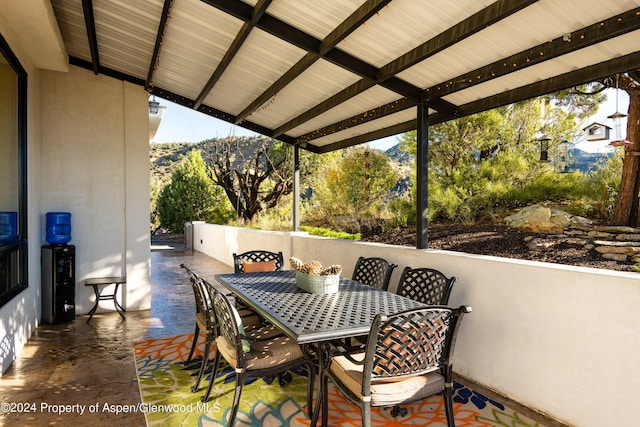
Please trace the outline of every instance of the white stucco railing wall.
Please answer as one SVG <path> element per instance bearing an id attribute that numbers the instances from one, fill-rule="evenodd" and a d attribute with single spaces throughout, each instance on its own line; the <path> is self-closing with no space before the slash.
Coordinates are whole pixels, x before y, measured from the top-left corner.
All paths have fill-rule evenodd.
<path id="1" fill-rule="evenodd" d="M 275 252 L 282 251 L 286 266 L 291 255 L 291 235 L 297 233 L 267 231 L 238 227 L 230 227 L 200 222 L 192 222 L 193 249 L 206 254 L 233 267 L 233 253 L 241 253 L 255 249 L 269 250 Z"/>
<path id="2" fill-rule="evenodd" d="M 342 264 L 344 277 L 350 277 L 358 256 L 380 256 L 398 265 L 391 279 L 390 290 L 395 291 L 402 269 L 406 266 L 435 268 L 458 278 L 450 299 L 450 305 L 471 305 L 474 311 L 463 320 L 454 355 L 454 370 L 461 375 L 476 381 L 523 404 L 569 424 L 584 427 L 600 427 L 606 425 L 632 425 L 636 424 L 637 391 L 640 387 L 640 376 L 637 369 L 637 355 L 640 350 L 640 331 L 637 312 L 640 305 L 640 274 L 629 273 L 433 250 L 419 250 L 412 248 L 308 236 L 304 233 L 279 233 L 203 224 L 195 226 L 194 249 L 231 265 L 231 253 L 254 249 L 283 250 L 286 261 L 291 253 L 304 261 L 315 259 L 325 265 Z"/>

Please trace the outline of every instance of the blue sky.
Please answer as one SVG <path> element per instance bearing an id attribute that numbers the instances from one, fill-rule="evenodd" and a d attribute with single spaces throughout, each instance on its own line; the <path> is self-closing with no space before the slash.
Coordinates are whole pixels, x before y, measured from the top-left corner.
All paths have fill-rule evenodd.
<path id="1" fill-rule="evenodd" d="M 163 117 L 153 142 L 161 143 L 172 142 L 198 142 L 212 138 L 223 138 L 231 135 L 240 136 L 250 136 L 258 134 L 242 128 L 170 102 L 165 100 L 159 100 L 162 106 L 166 107 Z M 615 111 L 615 90 L 608 90 L 608 100 L 588 124 L 592 122 L 598 122 L 613 127 L 611 120 L 606 118 Z M 584 151 L 593 152 L 603 152 L 612 150 L 608 145 L 609 141 L 585 142 L 577 142 L 576 146 Z M 372 142 L 368 144 L 376 149 L 387 150 L 398 143 L 399 135 Z M 626 114 L 629 102 L 627 92 L 619 91 L 618 110 Z M 622 123 L 623 135 L 626 128 L 626 119 Z"/>

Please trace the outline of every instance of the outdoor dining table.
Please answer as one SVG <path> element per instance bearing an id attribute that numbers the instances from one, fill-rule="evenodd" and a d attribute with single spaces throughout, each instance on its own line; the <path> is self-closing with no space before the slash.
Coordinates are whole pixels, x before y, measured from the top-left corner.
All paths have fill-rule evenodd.
<path id="1" fill-rule="evenodd" d="M 322 377 L 330 359 L 328 351 L 330 341 L 344 339 L 368 334 L 376 314 L 390 314 L 414 308 L 425 307 L 422 303 L 373 287 L 340 277 L 339 292 L 319 294 L 306 292 L 296 287 L 296 271 L 279 271 L 272 272 L 241 274 L 219 274 L 215 276 L 216 280 L 231 291 L 238 298 L 293 339 L 299 344 L 315 345 L 319 360 L 321 380 L 318 391 L 311 426 L 317 421 L 322 393 Z"/>

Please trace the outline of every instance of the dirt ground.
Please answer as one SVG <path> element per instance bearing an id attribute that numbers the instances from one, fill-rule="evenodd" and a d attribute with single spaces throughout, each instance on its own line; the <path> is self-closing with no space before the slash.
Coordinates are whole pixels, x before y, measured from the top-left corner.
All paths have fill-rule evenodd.
<path id="1" fill-rule="evenodd" d="M 433 223 L 428 226 L 428 248 L 433 249 L 441 249 L 474 254 L 478 254 L 579 266 L 622 271 L 630 271 L 634 261 L 620 262 L 604 259 L 601 254 L 592 249 L 587 249 L 559 243 L 546 250 L 530 250 L 525 241 L 526 236 L 537 237 L 541 236 L 502 225 L 488 224 L 477 224 L 473 225 Z M 384 232 L 380 230 L 362 234 L 362 241 L 376 242 L 415 247 L 416 243 L 416 235 L 415 228 L 408 228 L 391 230 Z"/>

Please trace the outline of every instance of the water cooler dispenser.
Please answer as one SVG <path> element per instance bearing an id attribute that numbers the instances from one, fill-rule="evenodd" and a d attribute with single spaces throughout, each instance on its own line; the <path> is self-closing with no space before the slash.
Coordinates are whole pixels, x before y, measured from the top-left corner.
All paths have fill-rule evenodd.
<path id="1" fill-rule="evenodd" d="M 47 223 L 47 244 L 41 247 L 41 271 L 42 321 L 51 324 L 67 322 L 75 319 L 75 246 L 66 244 L 71 240 L 70 214 L 51 212 L 46 215 Z"/>

